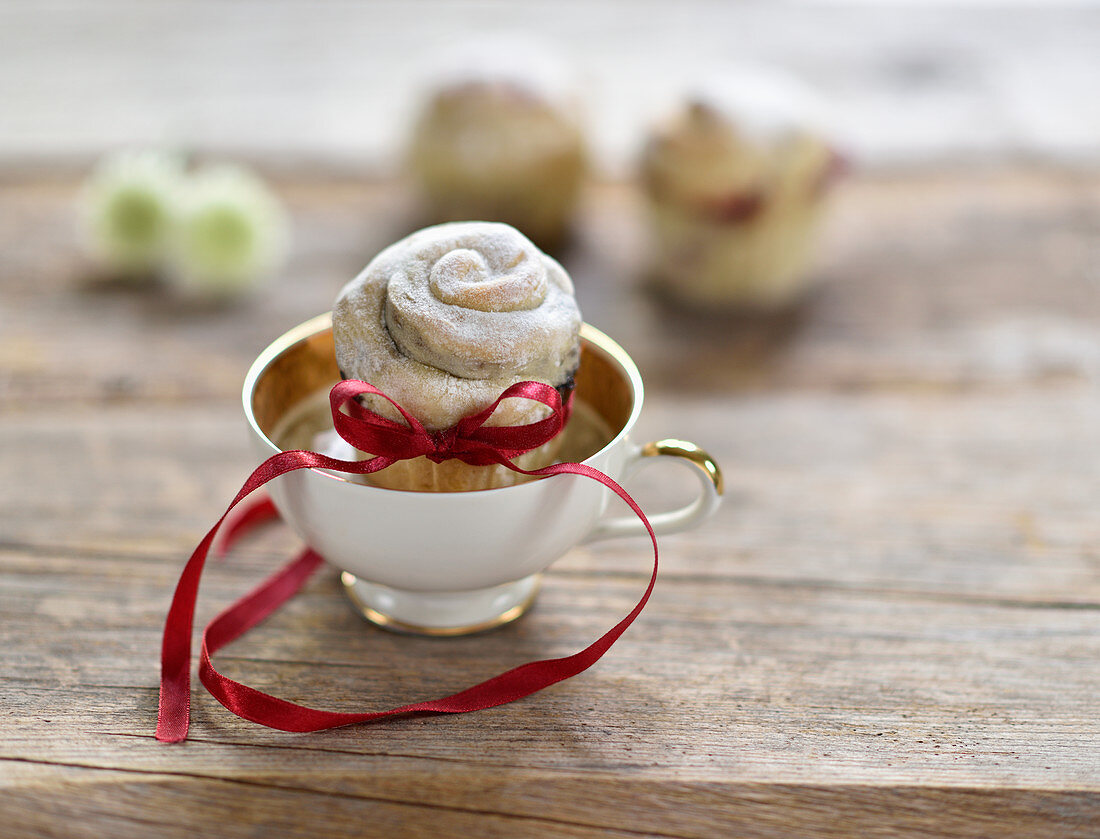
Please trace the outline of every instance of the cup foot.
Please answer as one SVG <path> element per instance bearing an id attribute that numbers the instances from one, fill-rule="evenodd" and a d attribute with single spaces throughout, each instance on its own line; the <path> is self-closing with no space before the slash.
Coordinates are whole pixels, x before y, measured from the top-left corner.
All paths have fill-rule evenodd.
<path id="1" fill-rule="evenodd" d="M 539 587 L 541 575 L 536 574 L 499 586 L 466 592 L 416 592 L 399 590 L 361 580 L 347 572 L 343 572 L 340 579 L 347 595 L 358 612 L 377 625 L 396 632 L 434 636 L 456 636 L 482 632 L 513 621 L 526 612 L 533 603 Z"/>

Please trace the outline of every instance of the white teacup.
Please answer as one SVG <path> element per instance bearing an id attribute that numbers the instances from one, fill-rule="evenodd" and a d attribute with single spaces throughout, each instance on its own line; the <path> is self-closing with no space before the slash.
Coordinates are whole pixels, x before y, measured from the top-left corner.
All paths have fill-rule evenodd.
<path id="1" fill-rule="evenodd" d="M 437 493 L 399 491 L 369 486 L 323 471 L 308 468 L 284 475 L 267 486 L 281 515 L 308 545 L 344 572 L 341 578 L 352 601 L 368 620 L 393 629 L 436 635 L 457 635 L 483 630 L 518 618 L 534 600 L 542 570 L 575 546 L 611 537 L 645 534 L 644 526 L 633 513 L 601 518 L 612 493 L 593 479 L 575 475 L 561 475 L 484 491 Z M 576 380 L 577 405 L 587 404 L 610 430 L 611 440 L 582 461 L 620 482 L 654 456 L 670 456 L 689 466 L 699 478 L 699 495 L 684 507 L 648 517 L 656 533 L 666 534 L 694 527 L 718 508 L 723 479 L 713 459 L 694 444 L 674 439 L 638 445 L 629 438 L 642 408 L 643 388 L 639 371 L 622 347 L 586 323 L 582 329 L 582 357 Z M 264 459 L 279 451 L 280 430 L 310 414 L 328 416 L 327 392 L 338 379 L 329 314 L 310 319 L 274 341 L 253 363 L 243 387 L 243 404 L 256 453 Z"/>

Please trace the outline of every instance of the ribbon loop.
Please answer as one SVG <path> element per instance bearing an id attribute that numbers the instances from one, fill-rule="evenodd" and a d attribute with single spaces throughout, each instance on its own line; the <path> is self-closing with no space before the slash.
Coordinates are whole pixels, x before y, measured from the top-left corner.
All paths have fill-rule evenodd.
<path id="1" fill-rule="evenodd" d="M 562 430 L 572 409 L 572 396 L 564 405 L 557 390 L 543 383 L 528 381 L 516 383 L 505 390 L 497 400 L 483 410 L 464 418 L 450 428 L 429 432 L 420 422 L 393 399 L 369 383 L 356 380 L 343 380 L 330 391 L 330 406 L 335 429 L 344 440 L 360 451 L 402 460 L 425 456 L 437 463 L 450 459 L 458 459 L 471 465 L 487 465 L 501 462 L 501 457 L 509 460 L 544 445 Z M 519 426 L 488 426 L 484 425 L 504 400 L 509 398 L 521 398 L 539 402 L 550 408 L 550 415 L 542 420 Z M 384 417 L 366 408 L 359 399 L 365 395 L 379 396 L 391 403 L 405 420 L 404 424 Z"/>
<path id="2" fill-rule="evenodd" d="M 334 386 L 329 395 L 334 426 L 341 437 L 356 448 L 374 455 L 364 460 L 344 461 L 311 451 L 279 451 L 256 468 L 221 517 L 200 542 L 183 569 L 166 620 L 162 643 L 160 697 L 156 738 L 164 743 L 186 740 L 190 719 L 191 636 L 199 583 L 207 555 L 223 523 L 238 504 L 269 481 L 296 469 L 317 468 L 359 475 L 374 473 L 400 460 L 424 456 L 436 462 L 454 458 L 473 465 L 500 464 L 520 474 L 542 477 L 572 473 L 596 480 L 621 497 L 644 524 L 653 545 L 653 567 L 647 589 L 631 612 L 603 636 L 576 654 L 562 658 L 529 662 L 451 696 L 380 711 L 351 713 L 325 711 L 298 705 L 257 690 L 218 673 L 210 659 L 218 649 L 246 633 L 294 595 L 323 561 L 311 548 L 218 616 L 203 631 L 199 670 L 201 681 L 215 698 L 235 714 L 273 728 L 297 732 L 314 731 L 412 713 L 465 713 L 514 701 L 586 670 L 604 654 L 643 610 L 656 583 L 659 553 L 654 532 L 642 509 L 616 481 L 593 467 L 579 463 L 559 463 L 535 470 L 520 469 L 512 459 L 549 441 L 563 429 L 572 407 L 572 396 L 563 404 L 558 390 L 540 382 L 521 382 L 511 386 L 490 406 L 443 431 L 432 433 L 393 399 L 365 381 L 344 380 Z M 547 418 L 527 425 L 506 427 L 484 425 L 506 398 L 524 398 L 544 403 L 552 412 Z M 265 498 L 231 521 L 222 546 L 228 546 L 247 528 L 278 513 Z M 358 399 L 363 395 L 376 395 L 390 402 L 405 420 L 404 425 L 367 409 Z"/>

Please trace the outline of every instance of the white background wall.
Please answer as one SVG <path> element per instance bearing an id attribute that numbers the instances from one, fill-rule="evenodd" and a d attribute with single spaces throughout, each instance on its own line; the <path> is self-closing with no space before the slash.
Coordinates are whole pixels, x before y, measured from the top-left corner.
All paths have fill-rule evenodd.
<path id="1" fill-rule="evenodd" d="M 395 161 L 426 69 L 445 45 L 480 31 L 532 30 L 552 42 L 574 65 L 583 82 L 590 129 L 601 162 L 611 172 L 629 167 L 645 124 L 682 83 L 715 62 L 731 59 L 776 63 L 812 78 L 834 104 L 842 137 L 870 165 L 1025 155 L 1100 166 L 1100 2 L 918 2 L 914 0 L 715 2 L 704 0 L 551 0 L 455 2 L 432 0 L 333 2 L 322 0 L 115 0 L 74 2 L 0 0 L 0 165 L 61 160 L 80 161 L 116 145 L 162 143 L 247 155 L 277 164 L 323 163 L 372 170 Z"/>

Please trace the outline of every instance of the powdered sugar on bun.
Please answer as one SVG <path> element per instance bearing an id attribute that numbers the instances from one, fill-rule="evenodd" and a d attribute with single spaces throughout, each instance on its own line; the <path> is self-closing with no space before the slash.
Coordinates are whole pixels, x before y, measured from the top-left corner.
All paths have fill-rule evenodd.
<path id="1" fill-rule="evenodd" d="M 550 45 L 539 39 L 513 32 L 464 37 L 456 46 L 441 53 L 437 60 L 432 87 L 438 90 L 459 89 L 467 85 L 505 85 L 546 102 L 569 108 L 576 106 L 576 84 L 568 65 L 558 56 Z"/>
<path id="2" fill-rule="evenodd" d="M 695 119 L 719 118 L 738 130 L 746 139 L 764 145 L 780 142 L 796 134 L 827 134 L 827 116 L 825 104 L 812 88 L 797 77 L 775 68 L 743 66 L 739 67 L 724 67 L 698 82 L 686 92 L 685 98 Z"/>
<path id="3" fill-rule="evenodd" d="M 487 222 L 454 222 L 423 229 L 385 249 L 339 293 L 334 309 L 333 328 L 338 366 L 346 377 L 368 381 L 390 395 L 433 431 L 445 428 L 492 403 L 509 384 L 530 379 L 557 386 L 569 383 L 578 365 L 580 316 L 571 281 L 562 267 L 511 226 Z M 493 417 L 492 425 L 524 424 L 544 416 L 544 407 L 524 400 L 508 400 Z M 396 417 L 386 402 L 374 399 L 371 409 Z"/>

